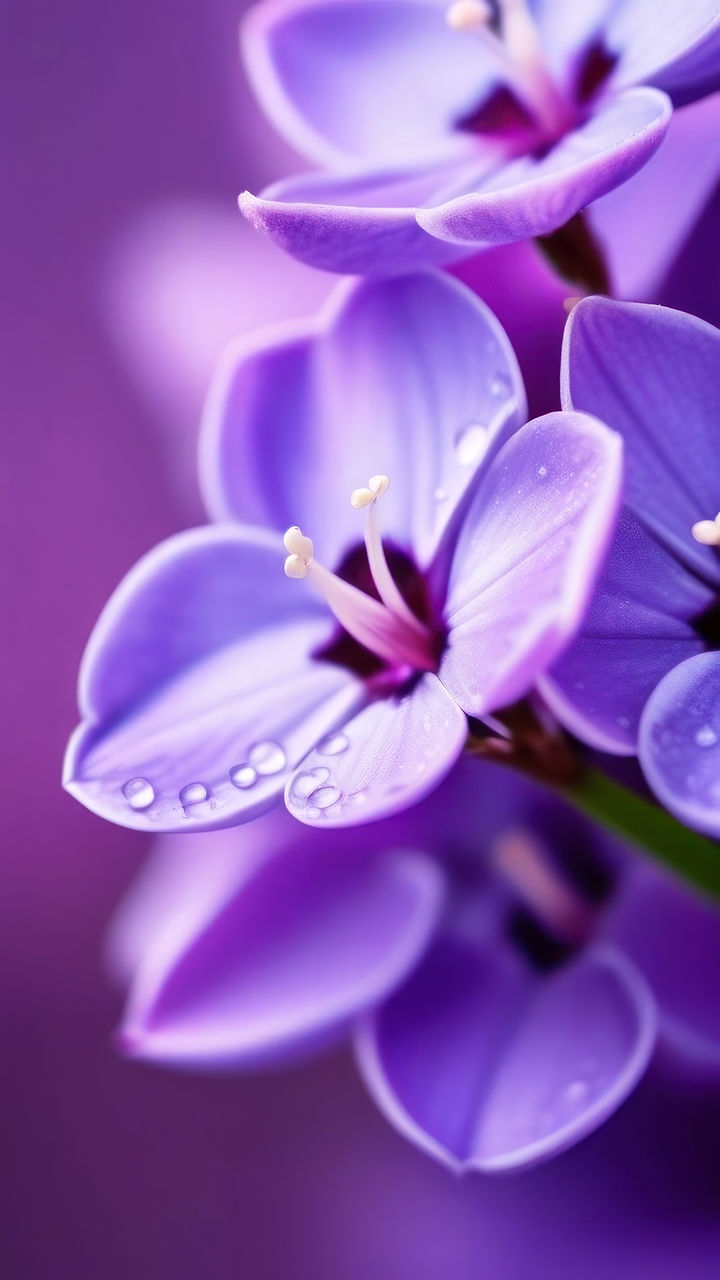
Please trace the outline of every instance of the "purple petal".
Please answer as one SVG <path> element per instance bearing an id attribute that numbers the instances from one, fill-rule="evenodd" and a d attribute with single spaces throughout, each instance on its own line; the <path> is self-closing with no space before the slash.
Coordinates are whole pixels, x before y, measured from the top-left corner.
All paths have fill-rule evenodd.
<path id="1" fill-rule="evenodd" d="M 443 897 L 443 881 L 436 864 L 416 853 L 398 853 L 377 857 L 367 850 L 338 848 L 337 839 L 296 843 L 268 857 L 268 831 L 264 858 L 241 865 L 238 857 L 236 882 L 201 915 L 191 907 L 191 928 L 181 910 L 163 924 L 157 942 L 146 952 L 132 987 L 121 1035 L 126 1049 L 135 1056 L 196 1066 L 254 1065 L 307 1052 L 337 1037 L 354 1017 L 393 990 L 415 966 L 434 931 Z M 232 837 L 241 845 L 245 830 Z"/>
<path id="2" fill-rule="evenodd" d="M 676 879 L 661 874 L 647 863 L 638 861 L 627 877 L 607 922 L 606 932 L 611 941 L 631 958 L 645 976 L 657 1000 L 661 1031 L 683 1055 L 707 1066 L 720 1066 L 720 1012 L 718 998 L 718 972 L 720 968 L 720 917 L 715 907 L 698 896 L 684 890 Z"/>
<path id="3" fill-rule="evenodd" d="M 648 697 L 662 676 L 679 662 L 704 650 L 704 645 L 690 623 L 713 603 L 713 593 L 684 569 L 626 510 L 621 517 L 602 577 L 584 620 L 581 633 L 538 684 L 556 715 L 578 738 L 600 749 L 618 754 L 636 753 L 639 720 Z"/>
<path id="4" fill-rule="evenodd" d="M 372 1095 L 389 1120 L 411 1141 L 458 1172 L 474 1168 L 493 1173 L 528 1166 L 556 1155 L 592 1132 L 625 1100 L 645 1070 L 655 1039 L 654 1003 L 641 978 L 627 961 L 608 949 L 599 949 L 545 978 L 531 971 L 500 941 L 483 951 L 448 935 L 438 942 L 406 985 L 365 1022 L 358 1042 L 360 1067 Z"/>
<path id="5" fill-rule="evenodd" d="M 640 724 L 639 757 L 649 783 L 662 803 L 685 824 L 720 838 L 720 652 L 700 654 L 681 663 L 668 673 L 653 692 L 645 708 Z"/>
<path id="6" fill-rule="evenodd" d="M 715 0 L 632 0 L 616 6 L 607 24 L 605 39 L 607 48 L 620 56 L 610 79 L 613 85 L 652 83 L 671 93 L 677 102 L 682 103 L 720 87 L 720 3 Z"/>
<path id="7" fill-rule="evenodd" d="M 567 135 L 542 158 L 524 157 L 499 168 L 475 190 L 435 207 L 417 209 L 417 223 L 433 235 L 456 243 L 505 243 L 547 234 L 563 225 L 588 204 L 627 180 L 648 161 L 662 141 L 670 119 L 672 106 L 665 95 L 654 89 L 634 89 L 618 94 L 592 115 L 588 122 Z"/>
<path id="8" fill-rule="evenodd" d="M 306 757 L 286 788 L 286 803 L 292 815 L 312 826 L 345 826 L 364 823 L 396 812 L 417 802 L 440 782 L 461 753 L 467 734 L 466 717 L 435 676 L 426 673 L 408 695 L 375 701 L 345 725 L 342 733 L 321 744 Z"/>
<path id="9" fill-rule="evenodd" d="M 480 104 L 498 78 L 480 43 L 447 26 L 444 6 L 398 0 L 277 0 L 254 7 L 244 25 L 244 43 L 247 69 L 257 95 L 274 124 L 298 150 L 326 164 L 363 157 L 376 161 L 405 163 L 473 152 L 474 138 L 455 129 L 456 124 Z"/>
<path id="10" fill-rule="evenodd" d="M 342 668 L 313 661 L 310 655 L 327 639 L 329 622 L 322 609 L 283 577 L 281 540 L 258 531 L 219 528 L 193 531 L 169 540 L 140 562 L 111 599 L 90 640 L 80 676 L 80 703 L 85 719 L 69 745 L 65 769 L 65 786 L 94 812 L 124 825 L 152 831 L 202 829 L 231 825 L 265 810 L 281 793 L 289 772 L 312 744 L 362 701 L 362 687 Z"/>
<path id="11" fill-rule="evenodd" d="M 712 97 L 675 113 L 662 146 L 650 160 L 634 177 L 593 204 L 587 214 L 608 258 L 614 296 L 622 298 L 650 298 L 669 269 L 720 175 L 720 154 L 716 141 L 720 128 L 720 98 Z M 662 207 L 663 217 L 650 217 L 651 210 Z"/>
<path id="12" fill-rule="evenodd" d="M 581 301 L 568 320 L 563 354 L 562 405 L 595 414 L 625 438 L 626 470 L 625 503 L 668 549 L 707 580 L 720 585 L 720 570 L 715 552 L 692 539 L 691 528 L 696 521 L 716 515 L 720 485 L 720 458 L 717 445 L 718 404 L 720 400 L 720 332 L 697 318 L 664 308 L 592 298 Z"/>
<path id="13" fill-rule="evenodd" d="M 340 286 L 327 312 L 310 328 L 274 334 L 231 352 L 211 394 L 205 426 L 205 486 L 211 509 L 222 518 L 253 519 L 282 530 L 297 523 L 314 539 L 318 559 L 335 568 L 344 553 L 363 539 L 362 519 L 349 503 L 350 493 L 374 474 L 388 474 L 392 482 L 379 511 L 383 536 L 410 550 L 425 565 L 492 442 L 524 421 L 525 397 L 517 364 L 505 334 L 488 309 L 467 288 L 440 274 L 420 274 L 399 280 Z"/>
<path id="14" fill-rule="evenodd" d="M 452 566 L 446 604 L 447 644 L 440 668 L 440 677 L 468 714 L 481 715 L 521 697 L 560 652 L 579 625 L 599 571 L 616 516 L 621 480 L 621 442 L 600 423 L 582 415 L 555 413 L 526 425 L 504 446 L 484 477 L 461 530 Z"/>

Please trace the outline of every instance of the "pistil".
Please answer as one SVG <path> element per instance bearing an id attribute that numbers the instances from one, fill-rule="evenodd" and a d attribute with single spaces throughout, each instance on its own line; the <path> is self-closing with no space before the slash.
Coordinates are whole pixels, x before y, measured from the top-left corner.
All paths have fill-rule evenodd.
<path id="1" fill-rule="evenodd" d="M 587 941 L 592 929 L 594 916 L 591 908 L 556 870 L 539 841 L 527 830 L 520 828 L 505 832 L 494 842 L 493 851 L 496 865 L 534 915 L 557 940 L 577 947 Z"/>

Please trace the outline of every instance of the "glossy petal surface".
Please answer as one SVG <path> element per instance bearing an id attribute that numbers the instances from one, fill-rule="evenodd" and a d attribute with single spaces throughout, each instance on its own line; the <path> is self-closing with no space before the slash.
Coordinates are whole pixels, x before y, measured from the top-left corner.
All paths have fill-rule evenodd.
<path id="1" fill-rule="evenodd" d="M 446 604 L 447 642 L 439 676 L 469 714 L 481 715 L 521 697 L 561 650 L 579 624 L 615 522 L 621 476 L 620 439 L 595 420 L 580 415 L 550 414 L 527 425 L 504 446 L 487 472 L 466 517 L 453 559 Z"/>
<path id="2" fill-rule="evenodd" d="M 682 821 L 715 837 L 720 837 L 720 651 L 697 655 L 678 665 L 664 677 L 648 701 L 640 724 L 639 757 L 649 782 L 661 802 Z"/>
<path id="3" fill-rule="evenodd" d="M 401 697 L 391 696 L 370 704 L 344 726 L 340 743 L 335 737 L 310 752 L 286 786 L 286 804 L 293 815 L 306 824 L 317 826 L 344 826 L 367 822 L 394 813 L 418 801 L 440 782 L 460 755 L 467 735 L 466 717 L 434 674 L 424 674 L 410 692 Z"/>
<path id="4" fill-rule="evenodd" d="M 679 4 L 674 0 L 631 0 L 615 7 L 609 17 L 605 34 L 606 47 L 620 55 L 612 76 L 613 84 L 654 83 L 670 92 L 678 102 L 684 102 L 720 86 L 720 5 L 717 0 L 689 0 Z"/>

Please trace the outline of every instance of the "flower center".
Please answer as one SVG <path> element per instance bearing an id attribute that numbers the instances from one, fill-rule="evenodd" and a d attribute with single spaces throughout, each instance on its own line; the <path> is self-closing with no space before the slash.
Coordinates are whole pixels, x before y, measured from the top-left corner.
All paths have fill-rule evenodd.
<path id="1" fill-rule="evenodd" d="M 699 544 L 720 547 L 720 513 L 718 513 L 714 520 L 707 519 L 701 520 L 695 523 L 691 529 L 692 536 Z"/>
<path id="2" fill-rule="evenodd" d="M 345 631 L 367 650 L 404 675 L 437 669 L 436 639 L 429 627 L 416 616 L 405 601 L 390 570 L 383 545 L 376 513 L 377 503 L 389 487 L 389 477 L 377 475 L 371 478 L 367 487 L 355 490 L 350 499 L 353 509 L 365 511 L 364 539 L 371 581 L 377 593 L 376 599 L 320 564 L 315 557 L 313 543 L 296 525 L 288 529 L 284 537 L 284 546 L 289 553 L 285 562 L 285 573 L 292 578 L 308 578 L 315 590 L 322 596 Z"/>
<path id="3" fill-rule="evenodd" d="M 446 11 L 446 22 L 455 30 L 471 32 L 481 43 L 494 62 L 502 79 L 548 137 L 561 137 L 573 124 L 573 113 L 571 105 L 558 87 L 547 65 L 538 31 L 525 0 L 498 0 L 494 9 L 487 0 L 455 0 Z"/>

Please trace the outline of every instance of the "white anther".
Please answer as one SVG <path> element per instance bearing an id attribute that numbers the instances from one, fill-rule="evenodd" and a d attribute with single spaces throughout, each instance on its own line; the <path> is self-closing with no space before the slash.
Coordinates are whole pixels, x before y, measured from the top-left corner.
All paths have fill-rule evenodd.
<path id="1" fill-rule="evenodd" d="M 445 14 L 447 25 L 456 30 L 468 30 L 488 24 L 492 17 L 492 11 L 488 3 L 483 0 L 457 0 L 448 7 Z"/>
<path id="2" fill-rule="evenodd" d="M 351 506 L 356 510 L 360 510 L 368 506 L 375 501 L 376 495 L 371 488 L 359 488 L 353 491 L 350 498 Z"/>
<path id="3" fill-rule="evenodd" d="M 312 540 L 304 535 L 298 526 L 292 526 L 286 532 L 283 539 L 283 543 L 285 548 L 291 555 L 303 560 L 307 563 L 313 558 L 314 548 Z"/>
<path id="4" fill-rule="evenodd" d="M 308 570 L 308 561 L 298 555 L 290 554 L 286 559 L 284 563 L 284 570 L 286 575 L 290 578 L 301 579 L 306 577 Z"/>
<path id="5" fill-rule="evenodd" d="M 720 515 L 714 520 L 702 520 L 694 524 L 691 529 L 692 537 L 699 543 L 703 545 L 714 546 L 720 546 Z"/>
<path id="6" fill-rule="evenodd" d="M 368 482 L 368 488 L 372 491 L 376 498 L 382 497 L 388 490 L 390 483 L 389 477 L 385 475 L 375 475 L 370 478 Z"/>

